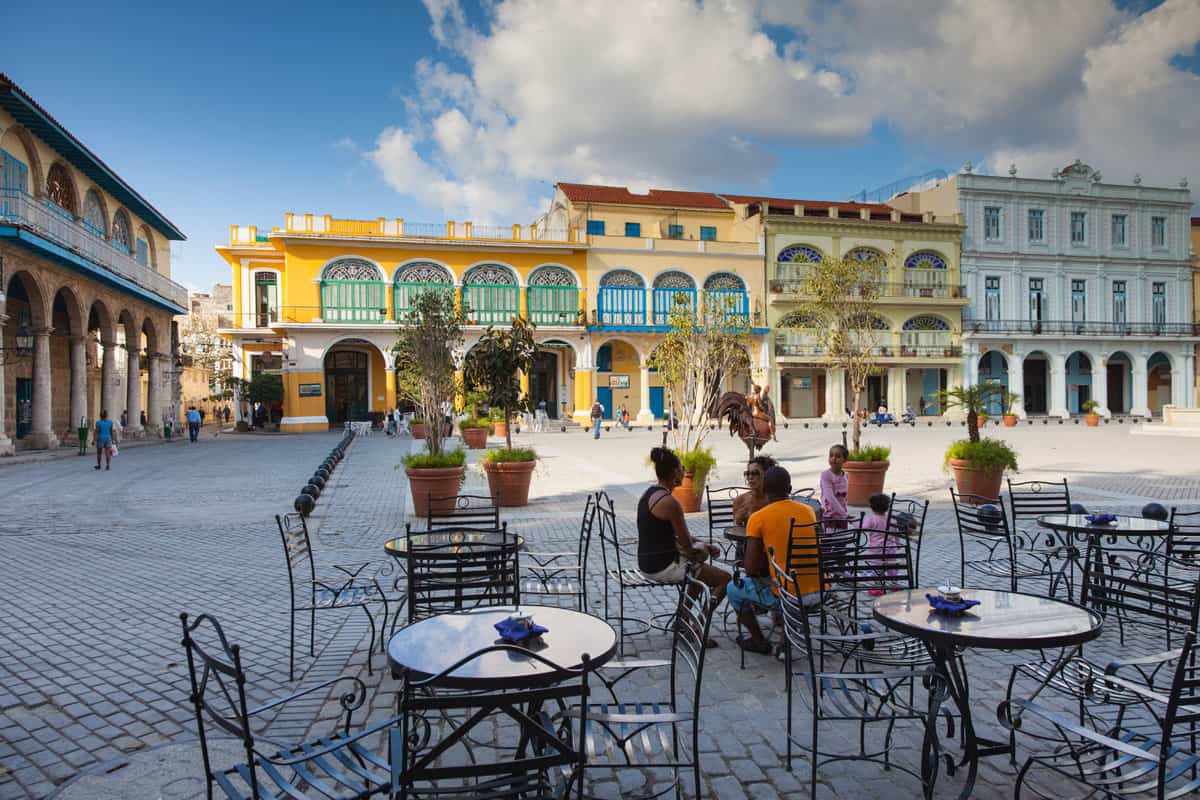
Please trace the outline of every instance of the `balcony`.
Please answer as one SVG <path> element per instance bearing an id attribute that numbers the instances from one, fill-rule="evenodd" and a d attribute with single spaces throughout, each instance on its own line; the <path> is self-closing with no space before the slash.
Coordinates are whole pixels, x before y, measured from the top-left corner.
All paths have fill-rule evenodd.
<path id="1" fill-rule="evenodd" d="M 88 229 L 83 224 L 51 210 L 41 201 L 23 192 L 12 190 L 0 190 L 0 225 L 10 225 L 28 231 L 82 259 L 152 294 L 181 309 L 188 308 L 187 290 L 167 277 L 140 263 L 129 253 Z"/>
<path id="2" fill-rule="evenodd" d="M 886 343 L 881 340 L 892 338 L 888 336 L 880 336 L 876 341 L 868 345 L 867 349 L 870 354 L 878 358 L 897 359 L 956 359 L 962 356 L 962 346 L 945 343 L 901 343 L 897 346 L 894 339 Z M 776 357 L 809 357 L 822 358 L 829 355 L 828 350 L 804 336 L 793 333 L 777 333 L 774 345 Z"/>
<path id="3" fill-rule="evenodd" d="M 370 220 L 338 219 L 325 215 L 286 213 L 284 228 L 271 230 L 273 234 L 294 234 L 312 236 L 382 238 L 387 239 L 446 239 L 458 242 L 473 241 L 488 244 L 514 243 L 535 244 L 585 244 L 585 238 L 577 228 L 563 229 L 543 229 L 536 225 L 484 226 L 466 222 L 449 221 L 443 224 L 409 222 L 401 218 L 379 218 Z M 261 244 L 264 239 L 255 226 L 232 226 L 231 231 L 231 245 L 248 245 Z"/>
<path id="4" fill-rule="evenodd" d="M 965 319 L 963 325 L 964 333 L 983 334 L 1005 334 L 1065 336 L 1086 335 L 1116 337 L 1153 336 L 1200 337 L 1200 325 L 1189 323 L 1158 323 L 1150 322 L 1128 323 L 1094 321 L 1049 320 L 1038 321 L 1022 320 L 979 320 Z"/>
<path id="5" fill-rule="evenodd" d="M 900 299 L 923 298 L 966 300 L 966 286 L 957 284 L 927 284 L 915 282 L 886 282 L 877 285 L 880 298 Z M 772 294 L 799 294 L 803 287 L 804 277 L 778 278 L 770 280 L 769 289 Z"/>
<path id="6" fill-rule="evenodd" d="M 528 318 L 535 324 L 560 326 L 581 325 L 579 305 L 579 288 L 571 286 L 529 286 L 527 290 Z"/>

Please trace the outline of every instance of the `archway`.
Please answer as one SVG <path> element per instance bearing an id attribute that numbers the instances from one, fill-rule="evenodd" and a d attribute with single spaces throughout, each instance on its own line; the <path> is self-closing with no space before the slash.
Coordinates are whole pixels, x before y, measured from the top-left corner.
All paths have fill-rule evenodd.
<path id="1" fill-rule="evenodd" d="M 529 391 L 531 404 L 535 410 L 544 402 L 547 416 L 552 419 L 569 418 L 574 410 L 573 378 L 576 354 L 574 348 L 565 341 L 554 339 L 539 343 L 534 365 L 529 377 Z"/>
<path id="2" fill-rule="evenodd" d="M 999 387 L 1003 391 L 1009 391 L 1009 381 L 1008 364 L 1004 354 L 1000 351 L 990 350 L 980 356 L 978 364 L 978 383 L 982 385 L 986 384 Z M 987 412 L 990 416 L 997 416 L 1003 412 L 1003 399 L 995 394 L 988 399 Z"/>
<path id="3" fill-rule="evenodd" d="M 53 330 L 50 342 L 52 413 L 52 427 L 65 442 L 75 438 L 82 418 L 88 428 L 86 400 L 86 351 L 83 326 L 83 312 L 78 298 L 70 288 L 63 286 L 55 293 L 51 308 L 51 326 Z"/>
<path id="4" fill-rule="evenodd" d="M 33 436 L 36 406 L 42 405 L 49 415 L 50 400 L 35 392 L 35 365 L 38 355 L 36 347 L 31 352 L 15 349 L 6 355 L 9 359 L 4 368 L 4 379 L 8 382 L 6 388 L 6 433 L 16 444 L 18 449 L 46 447 L 45 443 L 36 441 Z M 19 336 L 22 343 L 28 342 L 33 334 L 47 327 L 47 311 L 41 287 L 29 272 L 16 272 L 9 281 L 5 292 L 7 299 L 6 311 L 8 318 L 4 328 L 4 347 L 16 347 Z M 50 384 L 46 383 L 46 392 L 50 392 Z"/>
<path id="5" fill-rule="evenodd" d="M 381 392 L 385 382 L 385 363 L 381 352 L 370 342 L 360 339 L 346 339 L 338 342 L 330 347 L 323 359 L 326 401 L 326 416 L 330 426 L 340 426 L 349 421 L 364 421 L 369 419 L 378 402 L 373 396 Z"/>
<path id="6" fill-rule="evenodd" d="M 1128 414 L 1131 408 L 1132 400 L 1132 359 L 1129 354 L 1119 350 L 1110 355 L 1107 360 L 1106 372 L 1107 388 L 1107 403 L 1109 410 L 1112 414 Z"/>
<path id="7" fill-rule="evenodd" d="M 1170 356 L 1162 351 L 1152 353 L 1147 362 L 1147 405 L 1153 415 L 1161 415 L 1163 406 L 1172 403 L 1172 367 Z"/>
<path id="8" fill-rule="evenodd" d="M 641 359 L 638 350 L 632 345 L 622 340 L 614 339 L 602 344 L 596 351 L 595 368 L 596 379 L 595 395 L 604 407 L 604 419 L 614 419 L 614 410 L 623 406 L 629 411 L 631 417 L 635 417 L 640 409 L 641 387 Z M 665 408 L 665 399 L 662 386 L 654 387 L 654 380 L 649 381 L 649 397 L 650 409 L 657 419 Z M 658 373 L 649 373 L 648 379 Z"/>
<path id="9" fill-rule="evenodd" d="M 1083 404 L 1094 396 L 1094 390 L 1092 384 L 1092 363 L 1091 356 L 1081 351 L 1075 351 L 1070 354 L 1066 361 L 1066 407 L 1071 414 L 1081 414 Z"/>
<path id="10" fill-rule="evenodd" d="M 1024 380 L 1023 395 L 1026 413 L 1032 415 L 1048 413 L 1050 364 L 1049 356 L 1045 352 L 1035 351 L 1025 356 L 1023 364 L 1023 376 Z"/>

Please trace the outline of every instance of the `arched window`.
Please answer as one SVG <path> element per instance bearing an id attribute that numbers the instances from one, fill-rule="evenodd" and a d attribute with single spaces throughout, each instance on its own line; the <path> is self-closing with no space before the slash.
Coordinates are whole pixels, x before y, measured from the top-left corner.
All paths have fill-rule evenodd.
<path id="1" fill-rule="evenodd" d="M 773 283 L 773 291 L 798 291 L 806 279 L 813 264 L 821 264 L 824 260 L 824 255 L 816 248 L 806 245 L 792 245 L 779 252 L 775 269 L 775 279 Z"/>
<path id="2" fill-rule="evenodd" d="M 776 323 L 775 342 L 776 354 L 782 356 L 795 356 L 818 355 L 823 352 L 819 344 L 814 338 L 813 333 L 819 326 L 819 320 L 809 313 L 802 311 L 794 311 L 787 314 Z"/>
<path id="3" fill-rule="evenodd" d="M 778 322 L 776 327 L 780 329 L 812 329 L 818 327 L 818 322 L 812 315 L 802 311 L 794 311 L 787 314 Z"/>
<path id="4" fill-rule="evenodd" d="M 144 225 L 140 230 L 136 239 L 135 248 L 135 258 L 139 264 L 150 268 L 154 267 L 153 261 L 152 236 L 147 228 Z"/>
<path id="5" fill-rule="evenodd" d="M 471 268 L 463 275 L 463 310 L 471 324 L 509 324 L 519 313 L 519 291 L 518 282 L 512 270 L 501 264 L 481 264 Z"/>
<path id="6" fill-rule="evenodd" d="M 655 278 L 653 288 L 653 321 L 655 325 L 669 325 L 672 311 L 683 309 L 690 313 L 695 314 L 696 298 L 695 280 L 685 273 L 673 270 L 662 273 Z"/>
<path id="7" fill-rule="evenodd" d="M 414 300 L 419 294 L 430 291 L 446 293 L 453 297 L 453 277 L 447 269 L 436 263 L 427 261 L 418 261 L 403 265 L 397 269 L 393 286 L 394 307 L 398 320 L 411 309 Z"/>
<path id="8" fill-rule="evenodd" d="M 74 182 L 67 168 L 57 161 L 51 167 L 47 175 L 47 197 L 55 211 L 72 220 L 78 215 L 78 207 Z"/>
<path id="9" fill-rule="evenodd" d="M 936 252 L 923 249 L 912 254 L 905 259 L 904 282 L 906 296 L 941 297 L 947 296 L 947 264 L 944 258 Z"/>
<path id="10" fill-rule="evenodd" d="M 792 245 L 781 251 L 778 256 L 777 261 L 781 263 L 820 263 L 824 261 L 824 255 L 817 249 L 807 245 Z"/>
<path id="11" fill-rule="evenodd" d="M 85 196 L 83 215 L 83 224 L 89 231 L 102 238 L 107 238 L 107 227 L 105 213 L 101 200 L 95 189 L 89 189 Z"/>
<path id="12" fill-rule="evenodd" d="M 114 216 L 111 228 L 111 240 L 115 246 L 127 253 L 132 253 L 132 244 L 131 227 L 129 218 L 125 211 L 122 209 L 117 211 Z"/>
<path id="13" fill-rule="evenodd" d="M 365 259 L 346 257 L 334 260 L 325 266 L 321 274 L 322 320 L 326 322 L 369 323 L 379 323 L 386 320 L 385 285 L 380 267 Z"/>
<path id="14" fill-rule="evenodd" d="M 948 322 L 937 316 L 925 314 L 912 317 L 902 325 L 901 343 L 906 355 L 913 355 L 939 357 L 950 355 L 946 350 L 951 347 L 952 339 L 951 327 Z"/>
<path id="15" fill-rule="evenodd" d="M 535 324 L 562 325 L 576 325 L 579 311 L 579 290 L 575 276 L 565 268 L 553 265 L 545 265 L 534 270 L 528 278 L 527 301 L 529 317 Z"/>
<path id="16" fill-rule="evenodd" d="M 849 260 L 860 263 L 885 264 L 886 258 L 882 252 L 875 248 L 863 246 L 858 246 L 847 252 L 846 257 Z"/>
<path id="17" fill-rule="evenodd" d="M 607 272 L 601 277 L 598 298 L 598 315 L 600 325 L 623 326 L 644 326 L 646 322 L 645 308 L 646 302 L 645 283 L 641 276 L 631 270 L 618 269 Z"/>
<path id="18" fill-rule="evenodd" d="M 749 313 L 748 295 L 743 280 L 731 272 L 718 272 L 710 275 L 704 280 L 704 301 L 707 315 L 716 316 L 735 316 L 745 320 Z"/>

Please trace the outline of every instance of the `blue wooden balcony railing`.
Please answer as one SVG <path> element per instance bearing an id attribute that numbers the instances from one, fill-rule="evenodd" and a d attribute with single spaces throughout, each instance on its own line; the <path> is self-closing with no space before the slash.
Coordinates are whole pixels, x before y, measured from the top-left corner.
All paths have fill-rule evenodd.
<path id="1" fill-rule="evenodd" d="M 645 289 L 638 287 L 601 286 L 598 297 L 598 316 L 600 325 L 623 326 L 641 326 L 646 324 L 646 294 Z"/>
<path id="2" fill-rule="evenodd" d="M 689 308 L 694 317 L 696 308 L 696 293 L 695 289 L 665 288 L 653 288 L 653 325 L 670 325 L 670 314 L 681 307 Z"/>

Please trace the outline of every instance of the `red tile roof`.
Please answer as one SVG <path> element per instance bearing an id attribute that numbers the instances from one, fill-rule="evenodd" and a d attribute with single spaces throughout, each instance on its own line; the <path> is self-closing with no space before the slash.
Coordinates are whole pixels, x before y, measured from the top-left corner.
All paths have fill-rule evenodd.
<path id="1" fill-rule="evenodd" d="M 892 207 L 884 204 L 796 199 L 772 198 L 759 196 L 724 194 L 720 196 L 734 203 L 743 204 L 757 204 L 765 200 L 770 208 L 769 213 L 784 213 L 791 214 L 795 205 L 803 206 L 807 209 L 819 209 L 823 210 L 836 206 L 840 212 L 851 212 L 856 214 L 864 208 L 874 213 L 885 213 L 891 215 Z"/>
<path id="2" fill-rule="evenodd" d="M 700 192 L 652 189 L 644 194 L 633 193 L 626 187 L 592 185 L 559 182 L 556 186 L 562 190 L 569 200 L 576 203 L 601 203 L 625 205 L 637 205 L 719 210 L 728 210 L 729 206 L 717 195 L 709 192 Z"/>

